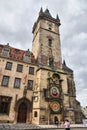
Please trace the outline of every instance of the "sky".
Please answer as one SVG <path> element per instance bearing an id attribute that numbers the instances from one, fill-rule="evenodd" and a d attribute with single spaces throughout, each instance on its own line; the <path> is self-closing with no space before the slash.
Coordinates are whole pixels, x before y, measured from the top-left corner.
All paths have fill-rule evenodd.
<path id="1" fill-rule="evenodd" d="M 87 78 L 87 29 L 87 0 L 0 0 L 0 44 L 5 44 L 9 43 L 11 45 L 10 46 L 25 50 L 29 49 L 32 50 L 32 38 L 33 40 L 32 28 L 42 6 L 44 12 L 46 8 L 48 8 L 52 16 L 52 17 L 56 18 L 57 13 L 61 21 L 60 31 L 61 48 L 62 52 L 62 59 L 65 59 L 66 63 L 66 65 L 74 71 L 74 78 L 76 89 L 76 96 L 77 100 L 81 103 L 81 106 L 87 106 L 87 82 L 86 84 Z"/>

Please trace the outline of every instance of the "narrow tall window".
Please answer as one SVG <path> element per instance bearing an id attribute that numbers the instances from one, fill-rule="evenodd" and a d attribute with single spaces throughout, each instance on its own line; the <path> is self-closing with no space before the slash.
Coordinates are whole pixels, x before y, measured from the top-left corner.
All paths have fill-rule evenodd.
<path id="1" fill-rule="evenodd" d="M 34 67 L 29 67 L 29 74 L 35 75 L 34 74 Z"/>
<path id="2" fill-rule="evenodd" d="M 33 80 L 28 80 L 28 83 L 27 88 L 31 90 L 33 89 Z"/>
<path id="3" fill-rule="evenodd" d="M 0 114 L 7 114 L 8 116 L 9 112 L 11 100 L 11 97 L 1 96 L 0 97 Z"/>
<path id="4" fill-rule="evenodd" d="M 3 76 L 2 82 L 2 86 L 8 86 L 9 80 L 9 76 Z"/>
<path id="5" fill-rule="evenodd" d="M 20 88 L 21 78 L 15 78 L 14 85 L 15 88 Z"/>
<path id="6" fill-rule="evenodd" d="M 52 39 L 48 39 L 48 44 L 50 48 L 52 45 Z"/>
<path id="7" fill-rule="evenodd" d="M 17 72 L 22 72 L 23 68 L 23 65 L 19 64 L 17 66 Z"/>
<path id="8" fill-rule="evenodd" d="M 6 65 L 5 69 L 10 70 L 11 70 L 12 66 L 12 63 L 11 62 L 7 62 Z"/>
<path id="9" fill-rule="evenodd" d="M 37 117 L 38 116 L 37 111 L 34 111 L 34 117 Z"/>

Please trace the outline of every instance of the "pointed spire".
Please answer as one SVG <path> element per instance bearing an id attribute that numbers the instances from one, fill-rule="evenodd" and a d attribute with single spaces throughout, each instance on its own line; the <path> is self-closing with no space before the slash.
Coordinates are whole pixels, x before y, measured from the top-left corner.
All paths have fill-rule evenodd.
<path id="1" fill-rule="evenodd" d="M 59 20 L 59 17 L 57 13 L 56 19 Z"/>
<path id="2" fill-rule="evenodd" d="M 66 63 L 64 59 L 63 61 L 63 65 L 67 66 L 66 65 Z"/>
<path id="3" fill-rule="evenodd" d="M 40 11 L 42 14 L 43 10 L 42 7 L 41 7 Z"/>
<path id="4" fill-rule="evenodd" d="M 43 13 L 43 11 L 42 6 L 39 13 L 39 14 Z"/>

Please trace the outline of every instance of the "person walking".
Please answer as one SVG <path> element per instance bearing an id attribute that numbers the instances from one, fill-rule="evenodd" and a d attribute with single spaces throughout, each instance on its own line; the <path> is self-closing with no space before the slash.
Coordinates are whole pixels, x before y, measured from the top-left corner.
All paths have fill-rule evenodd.
<path id="1" fill-rule="evenodd" d="M 54 123 L 58 128 L 58 122 L 59 124 L 58 120 L 58 119 L 59 118 L 55 117 Z"/>
<path id="2" fill-rule="evenodd" d="M 69 120 L 65 120 L 64 127 L 65 125 L 65 130 L 70 130 L 70 124 Z"/>

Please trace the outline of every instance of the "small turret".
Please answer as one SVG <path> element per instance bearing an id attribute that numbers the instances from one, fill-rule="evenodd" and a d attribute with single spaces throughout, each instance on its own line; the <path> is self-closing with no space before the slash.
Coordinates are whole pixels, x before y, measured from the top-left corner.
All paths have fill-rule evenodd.
<path id="1" fill-rule="evenodd" d="M 69 68 L 66 64 L 65 60 L 63 60 L 63 65 L 62 66 L 63 70 L 68 72 L 73 73 L 73 70 Z"/>
<path id="2" fill-rule="evenodd" d="M 43 13 L 43 11 L 42 6 L 39 13 L 39 14 Z"/>
<path id="3" fill-rule="evenodd" d="M 59 20 L 60 20 L 58 15 L 57 13 L 56 19 Z"/>

